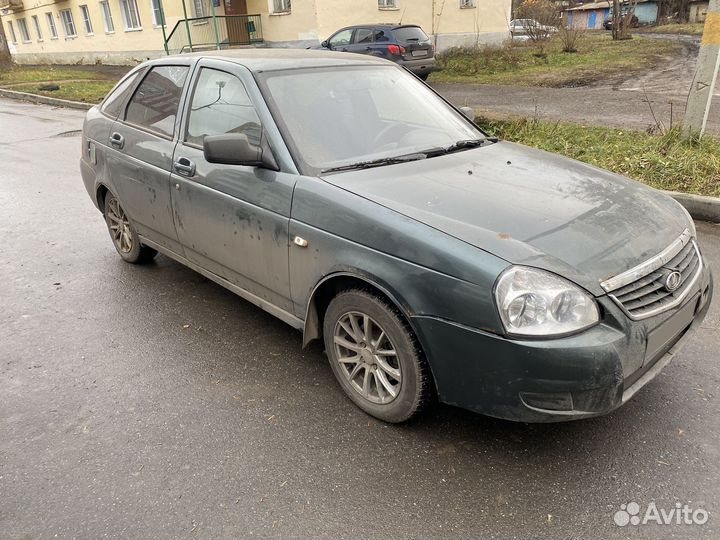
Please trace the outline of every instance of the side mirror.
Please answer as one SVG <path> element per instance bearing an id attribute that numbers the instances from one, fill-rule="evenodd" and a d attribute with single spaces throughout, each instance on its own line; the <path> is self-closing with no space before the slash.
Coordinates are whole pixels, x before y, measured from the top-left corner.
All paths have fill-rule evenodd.
<path id="1" fill-rule="evenodd" d="M 329 48 L 329 43 L 326 39 L 325 41 L 321 42 L 321 46 L 325 48 Z"/>
<path id="2" fill-rule="evenodd" d="M 247 135 L 239 133 L 230 133 L 218 135 L 206 136 L 203 141 L 203 150 L 205 159 L 210 163 L 251 166 L 264 168 L 277 171 L 279 168 L 269 148 L 265 145 L 258 146 L 249 142 Z"/>
<path id="3" fill-rule="evenodd" d="M 475 116 L 475 112 L 473 108 L 469 107 L 460 107 L 459 109 L 462 113 L 465 116 L 469 119 L 474 122 Z"/>

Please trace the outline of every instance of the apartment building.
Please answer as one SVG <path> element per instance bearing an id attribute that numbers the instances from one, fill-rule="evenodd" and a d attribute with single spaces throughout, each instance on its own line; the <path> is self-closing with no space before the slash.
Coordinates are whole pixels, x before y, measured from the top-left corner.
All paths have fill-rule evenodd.
<path id="1" fill-rule="evenodd" d="M 14 59 L 19 63 L 103 63 L 130 64 L 181 50 L 235 46 L 305 47 L 316 44 L 344 26 L 380 22 L 418 24 L 429 34 L 434 35 L 439 50 L 455 45 L 497 43 L 507 38 L 511 0 L 0 0 L 0 21 L 4 26 Z"/>

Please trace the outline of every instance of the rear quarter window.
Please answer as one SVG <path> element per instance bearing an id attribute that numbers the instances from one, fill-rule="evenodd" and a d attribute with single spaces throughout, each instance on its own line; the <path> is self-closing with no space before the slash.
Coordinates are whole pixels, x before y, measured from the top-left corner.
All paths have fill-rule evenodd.
<path id="1" fill-rule="evenodd" d="M 175 121 L 184 84 L 189 68 L 185 66 L 155 66 L 148 74 L 139 85 L 126 110 L 125 121 L 136 126 L 170 137 L 173 135 Z"/>
<path id="2" fill-rule="evenodd" d="M 124 105 L 131 94 L 140 78 L 144 75 L 146 69 L 140 69 L 119 83 L 105 98 L 101 106 L 101 111 L 106 115 L 114 119 L 116 119 L 122 112 Z"/>
<path id="3" fill-rule="evenodd" d="M 394 29 L 393 33 L 397 41 L 401 43 L 404 43 L 412 41 L 426 41 L 430 38 L 425 33 L 420 27 L 412 26 L 407 26 Z"/>

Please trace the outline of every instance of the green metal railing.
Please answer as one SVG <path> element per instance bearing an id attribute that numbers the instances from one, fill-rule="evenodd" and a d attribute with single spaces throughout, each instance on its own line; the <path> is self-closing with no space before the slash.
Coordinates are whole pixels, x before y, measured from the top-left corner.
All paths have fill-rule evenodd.
<path id="1" fill-rule="evenodd" d="M 189 51 L 208 49 L 220 49 L 240 45 L 259 43 L 263 41 L 260 15 L 240 15 L 214 16 L 188 18 L 187 16 L 177 22 L 165 40 L 164 46 L 167 54 L 174 54 Z"/>

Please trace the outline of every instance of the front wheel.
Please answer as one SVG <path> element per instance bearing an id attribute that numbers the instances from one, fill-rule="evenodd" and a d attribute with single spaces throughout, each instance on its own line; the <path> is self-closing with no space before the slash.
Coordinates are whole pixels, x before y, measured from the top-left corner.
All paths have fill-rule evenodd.
<path id="1" fill-rule="evenodd" d="M 400 314 L 392 305 L 377 296 L 363 290 L 350 290 L 339 293 L 330 303 L 325 314 L 323 325 L 325 347 L 334 375 L 349 398 L 365 412 L 386 422 L 397 423 L 408 420 L 419 413 L 430 400 L 433 392 L 431 377 L 427 363 L 409 327 Z"/>
<path id="2" fill-rule="evenodd" d="M 153 259 L 157 253 L 157 251 L 149 247 L 142 245 L 138 235 L 128 218 L 118 200 L 112 193 L 107 193 L 105 200 L 105 219 L 114 247 L 123 260 L 130 263 L 137 264 L 147 262 Z"/>

